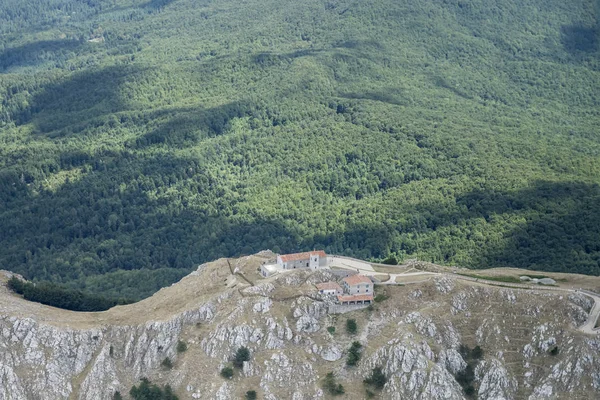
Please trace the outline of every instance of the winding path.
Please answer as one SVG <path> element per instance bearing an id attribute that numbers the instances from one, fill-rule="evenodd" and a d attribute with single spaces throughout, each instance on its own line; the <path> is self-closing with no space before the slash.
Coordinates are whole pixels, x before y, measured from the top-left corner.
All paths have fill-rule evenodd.
<path id="1" fill-rule="evenodd" d="M 430 272 L 424 271 L 414 272 L 384 273 L 375 271 L 370 263 L 361 260 L 338 256 L 331 256 L 332 261 L 331 266 L 352 270 L 356 270 L 366 276 L 389 275 L 389 280 L 379 283 L 383 285 L 391 285 L 396 284 L 396 278 L 400 277 L 415 276 L 424 276 L 423 280 L 403 283 L 405 284 L 420 283 L 434 276 L 446 276 L 451 278 L 469 281 L 490 286 L 497 286 L 528 290 L 544 290 L 558 292 L 566 292 L 582 294 L 591 298 L 594 302 L 585 323 L 577 328 L 583 333 L 595 335 L 600 333 L 600 327 L 596 328 L 596 325 L 600 316 L 600 294 L 595 293 L 584 289 L 568 289 L 556 287 L 542 286 L 537 286 L 519 283 L 507 283 L 469 277 L 456 274 Z"/>

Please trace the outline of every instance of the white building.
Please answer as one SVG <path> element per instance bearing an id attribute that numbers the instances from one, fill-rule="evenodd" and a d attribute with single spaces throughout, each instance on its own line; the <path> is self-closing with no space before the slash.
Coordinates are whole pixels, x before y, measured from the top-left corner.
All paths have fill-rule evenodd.
<path id="1" fill-rule="evenodd" d="M 317 288 L 320 294 L 331 295 L 340 295 L 344 292 L 343 291 L 340 285 L 335 282 L 333 282 L 329 281 L 329 282 L 320 283 L 316 285 Z"/>
<path id="2" fill-rule="evenodd" d="M 342 285 L 345 293 L 352 295 L 361 294 L 373 294 L 373 284 L 371 280 L 367 277 L 363 275 L 358 274 L 344 278 L 342 281 Z"/>
<path id="3" fill-rule="evenodd" d="M 262 264 L 260 268 L 261 275 L 266 278 L 278 273 L 279 270 L 277 265 L 275 264 Z"/>
<path id="4" fill-rule="evenodd" d="M 314 270 L 326 267 L 329 265 L 327 256 L 324 251 L 320 250 L 321 251 L 316 251 L 283 255 L 277 256 L 277 265 L 282 269 L 287 270 L 305 268 L 309 268 Z"/>

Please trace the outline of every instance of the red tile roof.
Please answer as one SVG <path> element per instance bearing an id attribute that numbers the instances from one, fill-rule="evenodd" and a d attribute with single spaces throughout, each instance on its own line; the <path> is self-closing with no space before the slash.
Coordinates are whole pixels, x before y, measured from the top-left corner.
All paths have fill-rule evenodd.
<path id="1" fill-rule="evenodd" d="M 371 294 L 359 294 L 355 295 L 338 295 L 337 297 L 339 302 L 360 301 L 373 301 L 373 295 Z"/>
<path id="2" fill-rule="evenodd" d="M 342 289 L 340 285 L 335 282 L 334 282 L 328 281 L 330 282 L 327 282 L 316 284 L 317 289 L 320 290 L 335 290 L 341 292 L 342 292 Z"/>
<path id="3" fill-rule="evenodd" d="M 280 256 L 282 261 L 283 262 L 294 261 L 308 259 L 312 256 L 314 255 L 318 255 L 319 257 L 323 258 L 327 257 L 325 252 L 321 250 L 320 251 L 316 251 L 299 253 L 283 255 Z"/>
<path id="4" fill-rule="evenodd" d="M 366 283 L 371 284 L 372 282 L 369 278 L 363 275 L 358 274 L 356 275 L 350 276 L 343 279 L 343 281 L 347 283 L 348 285 L 353 286 L 360 284 Z"/>

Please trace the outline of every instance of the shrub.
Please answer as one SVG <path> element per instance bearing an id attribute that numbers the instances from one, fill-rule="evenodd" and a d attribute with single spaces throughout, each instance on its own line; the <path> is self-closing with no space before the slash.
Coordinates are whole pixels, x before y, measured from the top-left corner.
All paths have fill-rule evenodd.
<path id="1" fill-rule="evenodd" d="M 347 319 L 346 324 L 346 331 L 350 334 L 356 334 L 358 327 L 356 321 L 353 319 Z"/>
<path id="2" fill-rule="evenodd" d="M 391 265 L 398 265 L 399 262 L 398 259 L 395 254 L 391 254 L 381 262 L 384 264 Z"/>
<path id="3" fill-rule="evenodd" d="M 389 297 L 389 296 L 383 293 L 382 294 L 378 294 L 374 297 L 374 301 L 378 303 L 382 302 L 388 299 Z"/>
<path id="4" fill-rule="evenodd" d="M 176 349 L 178 353 L 181 353 L 186 351 L 187 349 L 187 345 L 186 343 L 182 341 L 178 341 Z"/>
<path id="5" fill-rule="evenodd" d="M 113 395 L 113 400 L 123 400 L 123 398 L 119 391 L 116 391 Z"/>
<path id="6" fill-rule="evenodd" d="M 347 358 L 346 365 L 351 366 L 355 366 L 358 362 L 359 361 L 361 356 L 360 351 L 362 347 L 362 346 L 358 341 L 354 341 L 351 346 L 349 350 Z"/>
<path id="7" fill-rule="evenodd" d="M 250 352 L 248 348 L 244 347 L 240 347 L 237 351 L 234 357 L 233 363 L 234 367 L 235 367 L 239 369 L 243 368 L 243 362 L 245 361 L 249 361 L 250 359 Z"/>
<path id="8" fill-rule="evenodd" d="M 479 345 L 478 344 L 471 352 L 471 357 L 476 360 L 478 360 L 482 358 L 483 356 L 483 351 Z"/>
<path id="9" fill-rule="evenodd" d="M 143 378 L 140 383 L 139 387 L 133 386 L 129 393 L 133 400 L 146 400 L 150 399 L 171 400 L 178 400 L 178 398 L 173 392 L 171 387 L 167 385 L 162 389 L 156 385 L 151 383 L 147 378 Z"/>
<path id="10" fill-rule="evenodd" d="M 335 382 L 335 378 L 333 372 L 329 372 L 326 376 L 324 381 L 323 388 L 330 394 L 334 396 L 343 394 L 345 393 L 344 389 L 342 385 Z"/>
<path id="11" fill-rule="evenodd" d="M 234 373 L 233 368 L 226 366 L 220 372 L 220 374 L 223 378 L 230 379 L 232 378 Z"/>
<path id="12" fill-rule="evenodd" d="M 246 392 L 245 397 L 246 400 L 255 400 L 257 399 L 257 395 L 256 391 L 252 390 Z"/>
<path id="13" fill-rule="evenodd" d="M 335 328 L 334 326 L 329 326 L 327 329 L 328 332 L 333 335 L 334 334 L 336 329 Z"/>
<path id="14" fill-rule="evenodd" d="M 169 370 L 173 368 L 173 364 L 170 358 L 168 357 L 167 357 L 161 362 L 161 366 L 165 369 Z"/>
<path id="15" fill-rule="evenodd" d="M 18 294 L 23 294 L 25 285 L 25 282 L 15 276 L 13 276 L 7 281 L 7 285 L 9 289 Z"/>
<path id="16" fill-rule="evenodd" d="M 380 390 L 384 387 L 387 381 L 387 378 L 380 367 L 377 367 L 373 368 L 371 376 L 365 379 L 364 382 L 365 384 L 370 385 L 375 388 L 375 389 Z"/>
<path id="17" fill-rule="evenodd" d="M 558 346 L 555 346 L 551 351 L 550 349 L 550 354 L 553 356 L 555 356 L 559 354 L 559 350 Z"/>

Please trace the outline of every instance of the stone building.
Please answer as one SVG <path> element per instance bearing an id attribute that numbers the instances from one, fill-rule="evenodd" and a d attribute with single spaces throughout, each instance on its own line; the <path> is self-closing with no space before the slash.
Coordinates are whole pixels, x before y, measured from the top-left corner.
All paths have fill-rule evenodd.
<path id="1" fill-rule="evenodd" d="M 338 283 L 329 281 L 329 282 L 320 283 L 316 285 L 317 288 L 320 294 L 331 295 L 340 295 L 343 293 L 343 289 L 341 287 Z"/>
<path id="2" fill-rule="evenodd" d="M 326 253 L 322 250 L 318 251 L 281 255 L 277 256 L 277 264 L 280 269 L 289 270 L 293 269 L 308 268 L 315 270 L 320 268 L 329 267 L 328 259 Z"/>
<path id="3" fill-rule="evenodd" d="M 359 294 L 373 294 L 373 284 L 371 280 L 367 277 L 363 275 L 358 274 L 351 276 L 347 277 L 342 280 L 342 285 L 345 293 L 352 295 Z"/>

